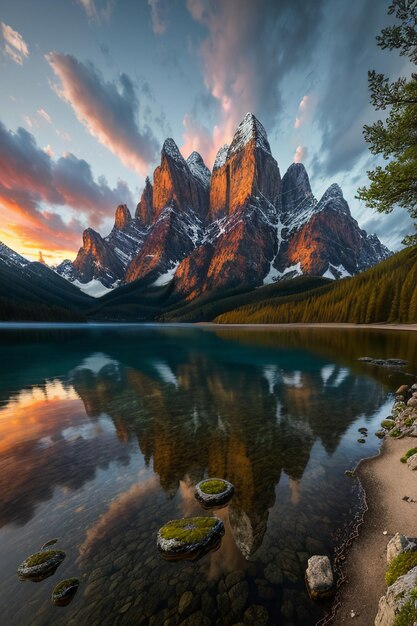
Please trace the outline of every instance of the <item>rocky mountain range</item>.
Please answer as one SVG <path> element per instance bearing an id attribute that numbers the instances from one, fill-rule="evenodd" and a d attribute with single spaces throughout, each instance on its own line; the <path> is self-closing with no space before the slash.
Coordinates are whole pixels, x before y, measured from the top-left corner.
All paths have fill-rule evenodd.
<path id="1" fill-rule="evenodd" d="M 231 144 L 220 147 L 211 173 L 197 151 L 184 159 L 173 139 L 167 139 L 162 147 L 160 164 L 154 171 L 152 184 L 148 177 L 133 218 L 126 204 L 117 207 L 113 229 L 105 238 L 89 227 L 83 234 L 83 244 L 73 262 L 66 260 L 57 267 L 57 272 L 88 293 L 97 295 L 122 284 L 140 281 L 145 285 L 164 285 L 171 281 L 173 293 L 189 301 L 205 293 L 242 287 L 251 288 L 304 274 L 337 278 L 356 274 L 386 258 L 390 253 L 375 235 L 367 235 L 352 216 L 338 184 L 331 185 L 319 201 L 313 196 L 307 172 L 301 163 L 292 164 L 282 178 L 278 165 L 272 154 L 265 129 L 253 114 L 248 113 L 238 127 Z"/>

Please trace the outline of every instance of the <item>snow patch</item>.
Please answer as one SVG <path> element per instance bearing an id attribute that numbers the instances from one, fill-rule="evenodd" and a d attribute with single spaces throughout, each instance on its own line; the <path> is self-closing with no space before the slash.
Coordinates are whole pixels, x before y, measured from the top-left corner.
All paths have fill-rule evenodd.
<path id="1" fill-rule="evenodd" d="M 179 264 L 179 262 L 177 262 L 169 269 L 163 274 L 160 275 L 153 284 L 155 286 L 163 286 L 169 283 L 173 278 L 175 274 L 177 268 Z"/>
<path id="2" fill-rule="evenodd" d="M 87 283 L 82 283 L 78 280 L 73 280 L 72 284 L 88 295 L 93 297 L 98 298 L 113 290 L 110 288 L 106 287 L 97 279 L 93 279 Z"/>
<path id="3" fill-rule="evenodd" d="M 327 270 L 323 275 L 323 277 L 328 278 L 333 280 L 335 279 L 339 279 L 349 277 L 351 277 L 351 274 L 345 269 L 343 265 L 335 266 L 331 264 L 329 264 L 329 266 Z"/>

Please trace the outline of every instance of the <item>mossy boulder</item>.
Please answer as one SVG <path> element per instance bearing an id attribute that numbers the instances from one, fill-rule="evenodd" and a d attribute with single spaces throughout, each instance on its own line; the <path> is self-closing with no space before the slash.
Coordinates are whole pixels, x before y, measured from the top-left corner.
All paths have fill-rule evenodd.
<path id="1" fill-rule="evenodd" d="M 53 604 L 57 606 L 67 606 L 71 602 L 77 591 L 79 586 L 80 582 L 78 578 L 71 578 L 60 581 L 53 590 L 51 599 Z"/>
<path id="2" fill-rule="evenodd" d="M 415 454 L 417 454 L 417 447 L 415 447 L 410 449 L 409 449 L 400 459 L 402 463 L 406 463 L 409 458 Z"/>
<path id="3" fill-rule="evenodd" d="M 395 420 L 389 418 L 385 418 L 381 423 L 381 427 L 385 429 L 389 430 L 395 426 L 396 424 Z"/>
<path id="4" fill-rule="evenodd" d="M 224 526 L 222 521 L 216 517 L 191 517 L 172 520 L 159 529 L 157 536 L 157 545 L 163 557 L 168 560 L 194 560 L 219 547 L 224 533 Z"/>
<path id="5" fill-rule="evenodd" d="M 31 555 L 18 567 L 17 572 L 18 575 L 21 580 L 30 580 L 36 582 L 38 582 L 54 574 L 56 570 L 66 556 L 65 552 L 61 550 L 42 550 Z"/>
<path id="6" fill-rule="evenodd" d="M 226 505 L 234 495 L 234 486 L 229 482 L 223 479 L 212 478 L 198 482 L 195 488 L 195 497 L 205 509 L 218 508 Z"/>

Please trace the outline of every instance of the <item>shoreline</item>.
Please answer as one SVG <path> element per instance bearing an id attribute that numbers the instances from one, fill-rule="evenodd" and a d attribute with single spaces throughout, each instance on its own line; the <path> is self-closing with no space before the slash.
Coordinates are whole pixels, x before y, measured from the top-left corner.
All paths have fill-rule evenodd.
<path id="1" fill-rule="evenodd" d="M 228 329 L 267 330 L 304 329 L 357 329 L 416 332 L 417 330 L 417 324 L 365 324 L 343 323 L 298 323 L 276 324 L 217 324 L 213 322 L 136 322 L 129 321 L 121 322 L 103 322 L 91 320 L 84 322 L 42 322 L 30 321 L 0 322 L 0 330 L 32 328 L 78 328 L 135 327 L 182 327 L 187 328 Z"/>
<path id="2" fill-rule="evenodd" d="M 401 456 L 417 443 L 415 438 L 407 437 L 400 439 L 386 438 L 382 444 L 378 455 L 361 460 L 355 472 L 364 491 L 366 509 L 359 530 L 358 538 L 350 546 L 342 570 L 344 580 L 335 599 L 338 605 L 334 620 L 329 623 L 338 626 L 353 623 L 357 626 L 369 626 L 373 624 L 377 613 L 379 600 L 386 590 L 384 577 L 387 568 L 386 549 L 388 541 L 398 532 L 410 536 L 417 536 L 417 503 L 404 501 L 402 497 L 407 496 L 417 501 L 417 481 L 411 481 L 412 474 L 406 465 L 400 462 Z"/>

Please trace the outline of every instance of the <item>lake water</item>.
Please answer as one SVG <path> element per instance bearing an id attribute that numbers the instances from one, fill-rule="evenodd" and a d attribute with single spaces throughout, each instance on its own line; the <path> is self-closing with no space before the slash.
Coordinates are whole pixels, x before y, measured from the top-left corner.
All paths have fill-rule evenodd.
<path id="1" fill-rule="evenodd" d="M 313 625 L 327 608 L 309 600 L 304 581 L 306 562 L 311 554 L 331 554 L 359 507 L 357 483 L 343 473 L 364 457 L 375 454 L 381 442 L 374 436 L 381 419 L 389 415 L 394 389 L 417 370 L 415 334 L 357 330 L 313 329 L 271 331 L 169 326 L 126 327 L 0 329 L 0 597 L 2 625 L 102 624 L 156 624 L 166 625 L 254 624 Z M 194 497 L 194 484 L 206 476 L 226 478 L 235 485 L 235 495 L 229 506 L 215 513 L 224 521 L 226 531 L 219 549 L 194 562 L 164 562 L 156 548 L 156 530 L 171 518 L 212 514 L 202 509 Z M 68 555 L 54 575 L 39 583 L 19 581 L 16 566 L 53 537 Z M 82 581 L 74 600 L 65 608 L 52 606 L 50 594 L 57 581 L 77 575 Z M 360 356 L 405 358 L 411 361 L 403 374 L 357 361 Z M 358 443 L 358 427 L 370 429 L 365 445 Z"/>

